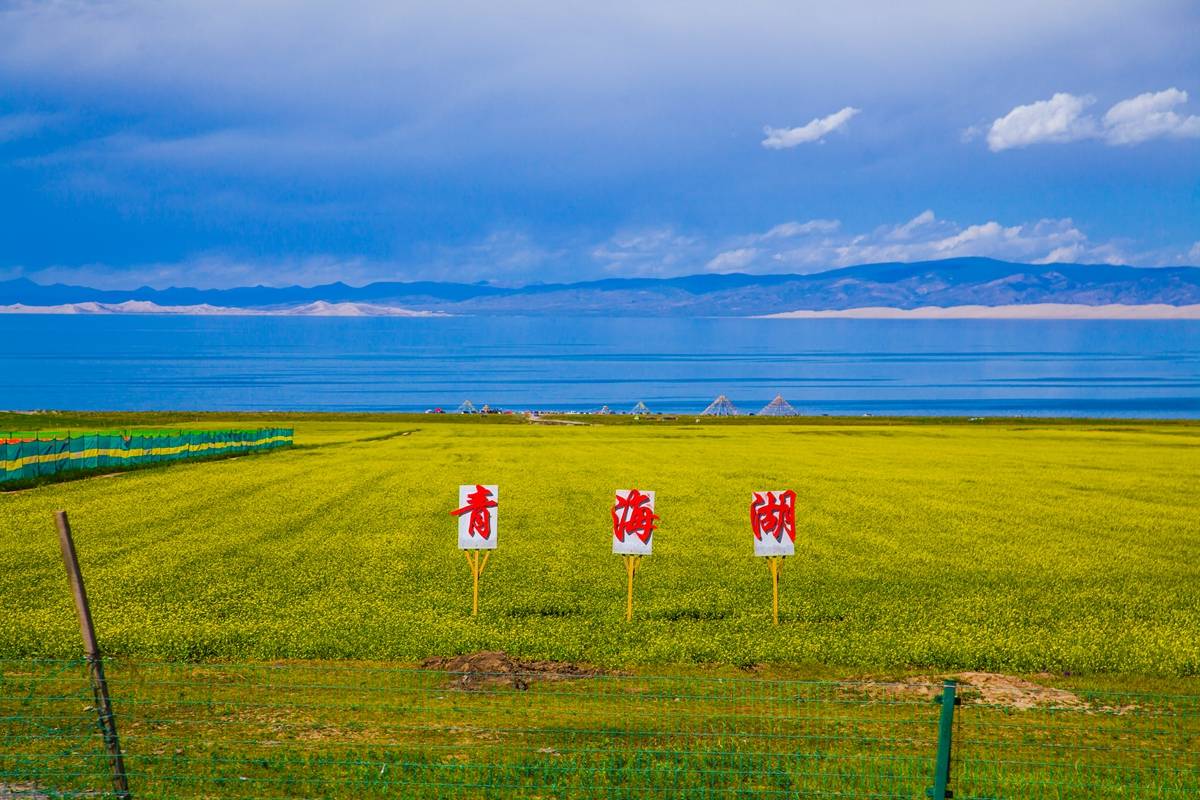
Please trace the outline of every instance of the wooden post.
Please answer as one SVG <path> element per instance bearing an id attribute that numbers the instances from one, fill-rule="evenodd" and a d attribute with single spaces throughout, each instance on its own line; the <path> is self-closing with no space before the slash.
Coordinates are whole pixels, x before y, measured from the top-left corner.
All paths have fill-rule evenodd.
<path id="1" fill-rule="evenodd" d="M 768 558 L 772 580 L 773 602 L 773 620 L 775 625 L 779 625 L 779 579 L 780 569 L 782 565 L 782 556 L 773 556 Z"/>
<path id="2" fill-rule="evenodd" d="M 473 605 L 472 616 L 477 616 L 479 607 L 479 580 L 490 556 L 490 550 L 483 551 L 482 561 L 479 550 L 463 550 L 464 554 L 471 570 L 473 581 Z"/>
<path id="3" fill-rule="evenodd" d="M 627 572 L 627 598 L 626 621 L 631 621 L 633 614 L 633 583 L 640 556 L 636 555 L 625 555 L 625 559 Z"/>
<path id="4" fill-rule="evenodd" d="M 82 639 L 102 735 L 112 771 L 114 792 L 122 800 L 127 800 L 131 797 L 104 671 L 101 654 L 96 637 L 87 597 L 66 512 L 58 510 L 55 514 L 60 546 L 80 624 Z"/>
<path id="5" fill-rule="evenodd" d="M 480 564 L 480 552 L 477 550 L 474 551 L 473 576 L 473 607 L 472 616 L 477 616 L 479 604 L 479 592 Z"/>

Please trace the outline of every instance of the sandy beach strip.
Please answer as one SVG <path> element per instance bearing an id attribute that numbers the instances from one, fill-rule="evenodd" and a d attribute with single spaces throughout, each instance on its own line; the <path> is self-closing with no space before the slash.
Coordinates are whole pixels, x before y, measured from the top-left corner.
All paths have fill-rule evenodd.
<path id="1" fill-rule="evenodd" d="M 1034 304 L 995 306 L 971 305 L 941 307 L 930 306 L 907 309 L 887 307 L 864 307 L 835 310 L 801 310 L 765 315 L 761 318 L 812 319 L 1001 319 L 1026 320 L 1200 320 L 1200 304 L 1177 306 L 1162 304 L 1130 305 L 1118 304 L 1096 305 L 1040 303 Z"/>

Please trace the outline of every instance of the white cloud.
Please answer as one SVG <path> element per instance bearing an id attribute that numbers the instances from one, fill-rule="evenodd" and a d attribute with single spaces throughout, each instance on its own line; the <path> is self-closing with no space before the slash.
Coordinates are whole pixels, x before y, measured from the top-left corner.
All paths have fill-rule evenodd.
<path id="1" fill-rule="evenodd" d="M 672 226 L 620 232 L 591 250 L 591 256 L 605 271 L 626 276 L 662 276 L 683 274 L 696 271 L 694 265 L 705 259 L 705 249 L 700 239 L 678 233 Z"/>
<path id="2" fill-rule="evenodd" d="M 626 276 L 669 276 L 707 272 L 814 272 L 837 267 L 876 262 L 905 262 L 976 256 L 1030 263 L 1081 262 L 1131 263 L 1131 256 L 1115 242 L 1092 242 L 1071 218 L 1047 219 L 1011 224 L 990 220 L 965 225 L 940 218 L 929 208 L 908 220 L 878 227 L 866 233 L 842 233 L 839 221 L 825 219 L 786 222 L 764 231 L 714 240 L 698 235 L 686 235 L 669 226 L 622 232 L 591 248 L 591 256 L 606 272 Z M 1160 262 L 1163 258 L 1147 255 L 1145 261 Z"/>
<path id="3" fill-rule="evenodd" d="M 595 245 L 577 239 L 543 243 L 519 231 L 498 231 L 480 240 L 430 250 L 406 263 L 329 255 L 298 259 L 259 259 L 215 253 L 175 262 L 116 267 L 100 264 L 30 269 L 0 266 L 0 279 L 24 276 L 41 283 L 62 282 L 106 288 L 189 286 L 212 288 L 252 285 L 310 285 L 340 281 L 356 285 L 383 280 L 438 280 L 464 282 L 487 280 L 504 285 L 521 285 L 550 266 L 563 280 L 588 280 L 604 274 L 626 277 L 667 277 L 705 272 L 810 273 L 865 263 L 922 261 L 959 257 L 988 257 L 1024 263 L 1102 263 L 1165 266 L 1200 262 L 1200 240 L 1189 246 L 1140 251 L 1124 240 L 1093 241 L 1070 217 L 1004 224 L 995 220 L 964 224 L 939 218 L 930 209 L 906 221 L 877 227 L 865 233 L 843 233 L 834 219 L 784 223 L 768 230 L 717 240 L 682 233 L 670 226 L 622 231 Z M 579 255 L 590 254 L 593 266 L 573 271 L 587 260 Z"/>
<path id="4" fill-rule="evenodd" d="M 1005 116 L 994 121 L 986 136 L 989 148 L 994 152 L 1041 143 L 1063 143 L 1089 139 L 1099 139 L 1110 145 L 1131 145 L 1158 138 L 1200 138 L 1200 116 L 1184 116 L 1172 109 L 1187 102 L 1188 96 L 1186 92 L 1173 87 L 1159 92 L 1149 92 L 1117 102 L 1099 120 L 1083 111 L 1095 101 L 1091 96 L 1077 96 L 1067 93 L 1057 93 L 1050 99 L 1016 107 Z"/>
<path id="5" fill-rule="evenodd" d="M 1083 115 L 1083 110 L 1095 100 L 1089 96 L 1080 97 L 1066 93 L 1057 93 L 1050 99 L 1015 107 L 1005 116 L 994 121 L 987 135 L 987 141 L 990 149 L 995 152 L 1042 142 L 1070 142 L 1095 136 L 1096 126 L 1094 119 Z"/>
<path id="6" fill-rule="evenodd" d="M 705 269 L 711 272 L 724 272 L 744 268 L 754 261 L 760 251 L 756 248 L 738 248 L 719 253 L 707 262 Z"/>
<path id="7" fill-rule="evenodd" d="M 837 230 L 840 226 L 840 221 L 829 219 L 814 219 L 803 222 L 790 221 L 775 226 L 763 234 L 753 238 L 757 241 L 765 241 L 775 239 L 791 238 L 818 233 L 830 233 Z"/>
<path id="8" fill-rule="evenodd" d="M 1174 88 L 1155 93 L 1148 92 L 1116 103 L 1106 113 L 1103 120 L 1106 141 L 1111 144 L 1134 144 L 1161 137 L 1200 137 L 1200 116 L 1182 116 L 1171 109 L 1188 101 L 1187 92 Z"/>
<path id="9" fill-rule="evenodd" d="M 1081 244 L 1077 242 L 1055 248 L 1048 255 L 1041 259 L 1038 259 L 1035 263 L 1049 264 L 1054 263 L 1073 262 L 1077 262 L 1083 252 Z"/>
<path id="10" fill-rule="evenodd" d="M 763 147 L 769 149 L 785 149 L 816 141 L 822 141 L 825 136 L 843 127 L 862 110 L 848 106 L 823 118 L 815 118 L 805 125 L 793 128 L 783 128 L 763 127 L 766 137 L 762 142 Z"/>
<path id="11" fill-rule="evenodd" d="M 776 272 L 811 272 L 836 267 L 879 262 L 906 262 L 961 257 L 987 257 L 1030 263 L 1051 263 L 1065 261 L 1129 263 L 1129 257 L 1114 242 L 1092 243 L 1070 218 L 1048 219 L 1008 225 L 992 220 L 964 225 L 939 218 L 928 210 L 907 222 L 879 227 L 868 233 L 818 239 L 771 253 L 763 253 L 757 263 L 772 263 Z"/>
<path id="12" fill-rule="evenodd" d="M 145 285 L 160 289 L 176 286 L 203 288 L 226 288 L 262 284 L 272 286 L 309 286 L 338 282 L 359 285 L 380 281 L 436 280 L 468 283 L 483 280 L 503 285 L 522 284 L 549 263 L 556 262 L 570 254 L 566 248 L 548 248 L 521 231 L 496 231 L 481 239 L 458 244 L 426 248 L 404 261 L 326 254 L 295 258 L 268 258 L 225 252 L 200 253 L 180 261 L 117 266 L 102 264 L 63 265 L 34 269 L 0 269 L 0 279 L 23 276 L 40 283 L 67 283 L 105 289 L 129 289 Z"/>
<path id="13" fill-rule="evenodd" d="M 204 288 L 224 288 L 262 284 L 274 286 L 303 285 L 308 286 L 340 281 L 355 284 L 396 277 L 395 267 L 372 262 L 365 259 L 328 256 L 316 256 L 294 259 L 263 259 L 210 252 L 180 261 L 116 267 L 104 264 L 86 264 L 75 266 L 54 266 L 24 272 L 24 276 L 41 284 L 62 283 L 88 286 L 103 289 L 129 289 L 145 286 L 161 289 L 174 286 Z"/>
<path id="14" fill-rule="evenodd" d="M 928 209 L 917 216 L 905 223 L 894 228 L 888 235 L 891 240 L 906 240 L 911 238 L 921 229 L 936 222 L 936 216 L 932 210 Z"/>
<path id="15" fill-rule="evenodd" d="M 975 124 L 963 129 L 960 135 L 960 141 L 964 143 L 969 143 L 974 141 L 984 134 L 988 127 L 986 124 Z"/>

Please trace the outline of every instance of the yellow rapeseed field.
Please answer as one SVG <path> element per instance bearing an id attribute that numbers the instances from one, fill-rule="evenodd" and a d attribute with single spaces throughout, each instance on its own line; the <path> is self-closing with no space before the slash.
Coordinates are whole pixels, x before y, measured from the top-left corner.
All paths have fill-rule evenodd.
<path id="1" fill-rule="evenodd" d="M 109 654 L 172 659 L 349 658 L 415 660 L 428 656 L 499 648 L 516 655 L 620 665 L 704 663 L 1085 672 L 1179 676 L 1200 674 L 1200 425 L 1186 423 L 807 421 L 761 424 L 679 421 L 568 426 L 409 417 L 383 419 L 296 418 L 296 448 L 272 454 L 156 468 L 0 494 L 0 657 L 77 655 L 80 646 L 51 517 L 53 509 L 69 510 L 102 644 Z M 781 625 L 771 626 L 768 566 L 753 557 L 747 507 L 753 490 L 787 488 L 797 491 L 798 552 L 783 568 Z M 637 575 L 635 620 L 624 623 L 625 567 L 610 551 L 609 509 L 614 488 L 656 490 L 660 522 L 654 549 Z M 455 545 L 457 487 L 475 482 L 500 485 L 500 545 L 483 576 L 480 617 L 470 618 L 470 571 Z"/>

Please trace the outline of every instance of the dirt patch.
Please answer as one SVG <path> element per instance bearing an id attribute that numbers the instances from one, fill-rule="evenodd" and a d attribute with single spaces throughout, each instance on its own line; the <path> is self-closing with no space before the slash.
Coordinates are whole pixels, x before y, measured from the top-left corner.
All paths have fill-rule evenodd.
<path id="1" fill-rule="evenodd" d="M 441 670 L 451 674 L 451 682 L 454 687 L 468 689 L 501 686 L 510 686 L 519 690 L 527 689 L 531 683 L 538 681 L 551 681 L 595 677 L 606 673 L 598 668 L 566 662 L 516 659 L 501 651 L 486 651 L 450 657 L 431 657 L 422 662 L 423 669 Z"/>
<path id="2" fill-rule="evenodd" d="M 49 800 L 50 795 L 40 790 L 33 784 L 26 783 L 14 784 L 0 783 L 0 800 Z"/>
<path id="3" fill-rule="evenodd" d="M 973 691 L 968 692 L 965 701 L 972 701 L 971 695 L 977 693 L 976 703 L 1024 709 L 1039 707 L 1070 708 L 1083 708 L 1087 703 L 1070 691 L 1041 685 L 1024 679 L 995 673 L 979 672 L 964 672 L 954 676 Z"/>
<path id="4" fill-rule="evenodd" d="M 884 699 L 932 700 L 942 693 L 942 681 L 947 678 L 959 681 L 958 695 L 964 704 L 1001 706 L 1015 709 L 1058 708 L 1085 710 L 1088 704 L 1070 691 L 1042 685 L 1018 677 L 986 672 L 962 672 L 944 676 L 917 676 L 893 682 L 866 681 L 847 687 L 849 693 L 861 693 L 871 698 Z"/>

